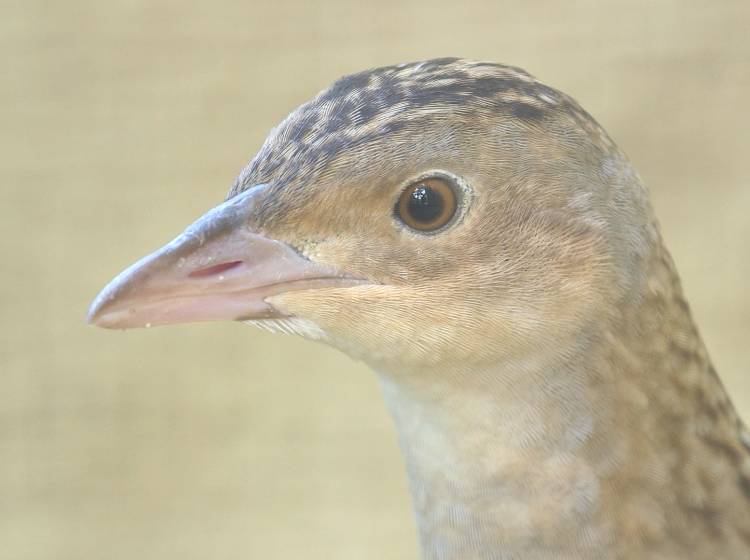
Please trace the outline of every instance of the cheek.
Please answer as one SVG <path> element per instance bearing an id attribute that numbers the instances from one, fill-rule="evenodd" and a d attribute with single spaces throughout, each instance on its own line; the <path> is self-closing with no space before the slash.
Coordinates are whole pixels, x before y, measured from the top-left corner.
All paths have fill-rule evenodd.
<path id="1" fill-rule="evenodd" d="M 393 288 L 389 286 L 369 285 L 342 289 L 334 288 L 283 293 L 266 299 L 272 306 L 287 315 L 303 319 L 316 326 L 325 336 L 317 338 L 334 346 L 353 357 L 374 364 L 386 361 L 397 361 L 401 352 L 401 341 L 404 337 L 404 319 L 398 310 L 384 303 L 390 299 L 389 293 Z"/>
<path id="2" fill-rule="evenodd" d="M 444 237 L 411 235 L 389 224 L 388 228 L 382 227 L 372 231 L 330 238 L 315 244 L 305 256 L 313 260 L 327 264 L 351 275 L 366 278 L 384 285 L 407 285 L 418 286 L 434 282 L 455 283 L 477 275 L 472 263 L 480 262 L 486 255 L 476 255 L 475 245 L 457 237 L 449 236 Z"/>
<path id="3" fill-rule="evenodd" d="M 361 235 L 356 237 L 349 235 L 334 236 L 322 242 L 315 243 L 305 251 L 305 256 L 315 261 L 329 265 L 346 274 L 367 279 L 380 284 L 391 284 L 403 277 L 399 272 L 409 264 L 409 251 L 404 250 L 395 236 L 388 236 L 379 231 L 369 235 Z"/>
<path id="4" fill-rule="evenodd" d="M 440 295 L 437 287 L 419 291 L 395 286 L 368 286 L 350 288 L 292 292 L 268 298 L 269 303 L 283 312 L 303 319 L 317 326 L 325 335 L 323 340 L 355 358 L 363 360 L 375 368 L 388 370 L 415 369 L 450 363 L 463 364 L 510 358 L 531 344 L 528 317 L 519 317 L 499 308 L 482 305 L 482 309 L 474 309 L 469 298 L 464 299 L 458 295 Z"/>

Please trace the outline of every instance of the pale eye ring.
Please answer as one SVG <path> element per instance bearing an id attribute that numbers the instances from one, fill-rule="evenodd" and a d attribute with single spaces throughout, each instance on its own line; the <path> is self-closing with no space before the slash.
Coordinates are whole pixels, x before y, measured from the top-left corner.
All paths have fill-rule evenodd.
<path id="1" fill-rule="evenodd" d="M 396 217 L 407 226 L 417 231 L 428 232 L 437 230 L 449 223 L 456 213 L 458 206 L 458 197 L 454 186 L 446 179 L 439 177 L 427 177 L 414 182 L 407 186 L 401 193 L 394 209 Z"/>

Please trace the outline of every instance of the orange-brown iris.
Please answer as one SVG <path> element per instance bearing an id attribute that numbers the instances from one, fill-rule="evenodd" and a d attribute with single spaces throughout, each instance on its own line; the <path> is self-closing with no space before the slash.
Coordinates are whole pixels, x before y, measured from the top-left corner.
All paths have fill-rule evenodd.
<path id="1" fill-rule="evenodd" d="M 396 206 L 396 214 L 407 226 L 420 231 L 432 231 L 438 229 L 448 223 L 455 214 L 457 207 L 457 201 L 454 189 L 448 182 L 440 178 L 434 177 L 418 181 L 408 186 L 401 194 Z"/>

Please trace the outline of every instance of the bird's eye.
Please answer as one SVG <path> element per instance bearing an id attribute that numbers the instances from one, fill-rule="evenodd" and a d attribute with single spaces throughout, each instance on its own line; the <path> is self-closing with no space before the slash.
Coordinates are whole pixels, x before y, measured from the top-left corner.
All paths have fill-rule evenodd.
<path id="1" fill-rule="evenodd" d="M 421 231 L 434 231 L 448 223 L 455 214 L 457 207 L 457 199 L 455 191 L 452 185 L 442 178 L 433 177 L 420 180 L 408 186 L 401 194 L 395 208 L 396 216 L 410 228 Z"/>

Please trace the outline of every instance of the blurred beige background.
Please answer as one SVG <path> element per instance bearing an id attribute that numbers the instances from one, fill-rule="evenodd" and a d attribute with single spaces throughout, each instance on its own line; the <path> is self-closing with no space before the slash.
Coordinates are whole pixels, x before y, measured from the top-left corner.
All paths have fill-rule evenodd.
<path id="1" fill-rule="evenodd" d="M 5 1 L 0 4 L 0 275 L 0 559 L 186 559 L 293 558 L 348 559 L 417 558 L 417 543 L 396 439 L 373 376 L 362 366 L 327 348 L 293 338 L 269 335 L 240 324 L 209 324 L 124 332 L 105 332 L 84 325 L 85 308 L 100 288 L 121 268 L 165 242 L 206 209 L 221 201 L 235 174 L 252 157 L 268 130 L 292 109 L 342 74 L 378 65 L 450 54 L 517 64 L 576 97 L 624 147 L 651 188 L 657 211 L 715 363 L 746 420 L 750 417 L 750 295 L 750 170 L 750 2 L 737 1 L 517 2 L 222 2 L 192 3 L 139 0 L 104 2 Z"/>

